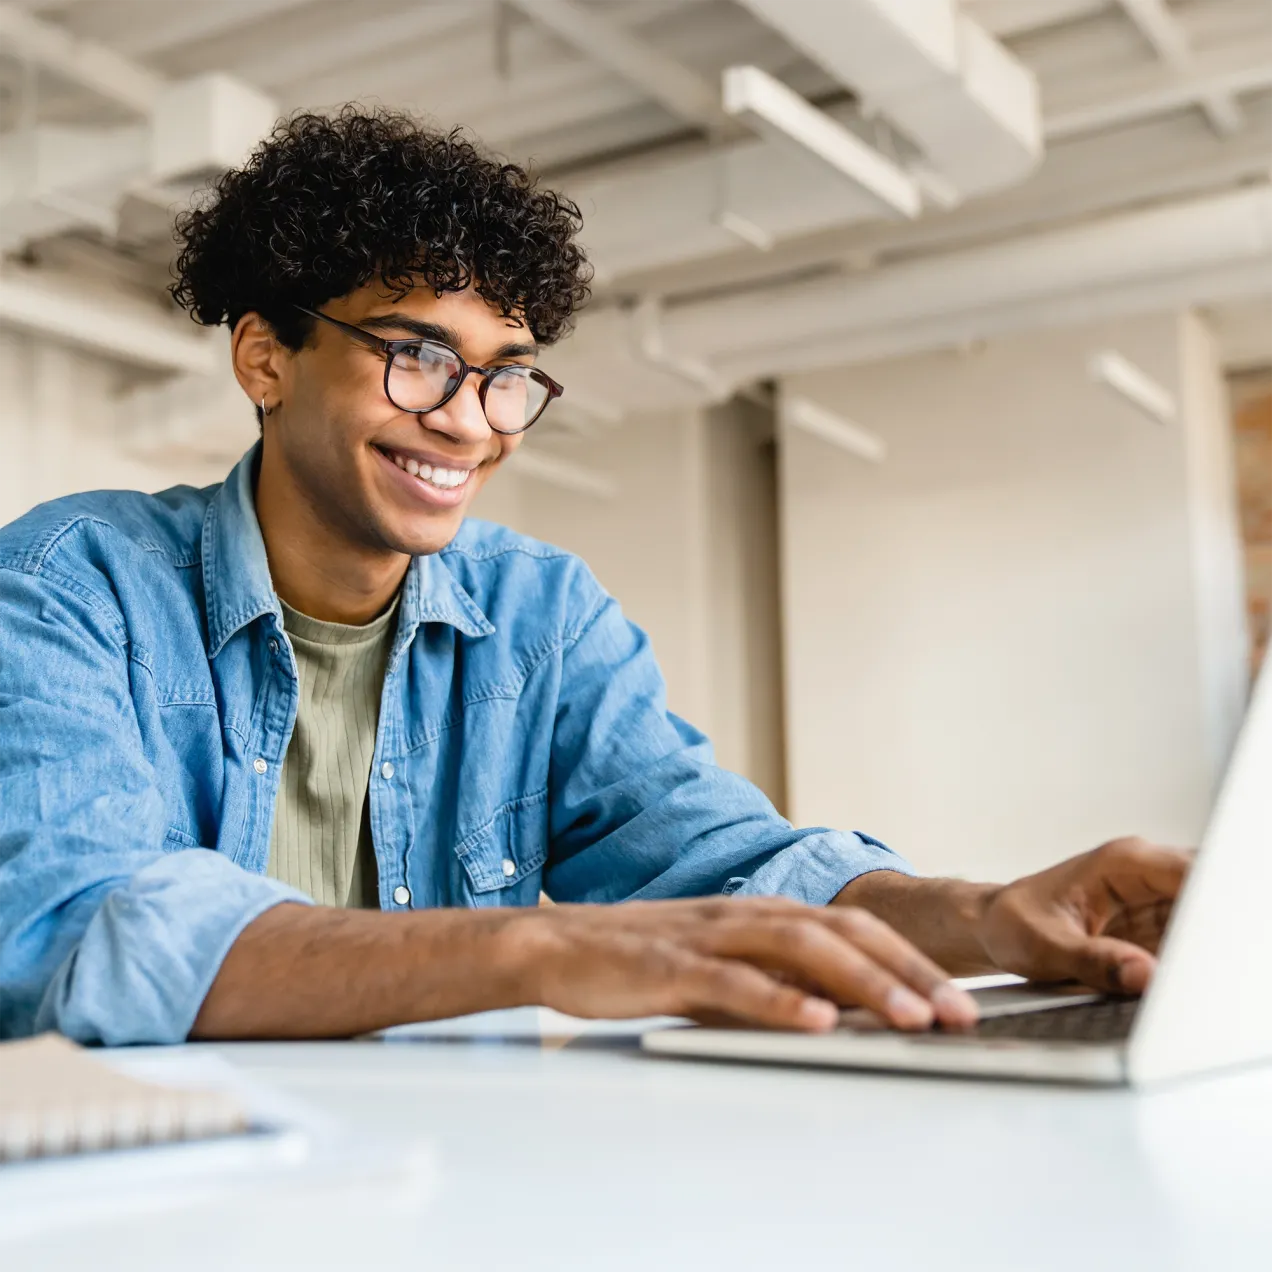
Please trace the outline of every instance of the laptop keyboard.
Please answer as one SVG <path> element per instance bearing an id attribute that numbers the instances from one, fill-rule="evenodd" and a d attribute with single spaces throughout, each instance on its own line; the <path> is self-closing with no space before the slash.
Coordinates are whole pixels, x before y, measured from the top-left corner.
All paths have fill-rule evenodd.
<path id="1" fill-rule="evenodd" d="M 998 1016 L 981 1021 L 968 1037 L 1013 1039 L 1050 1042 L 1106 1043 L 1123 1041 L 1128 1038 L 1139 1003 L 1137 998 L 1108 998 L 1101 1001 Z"/>

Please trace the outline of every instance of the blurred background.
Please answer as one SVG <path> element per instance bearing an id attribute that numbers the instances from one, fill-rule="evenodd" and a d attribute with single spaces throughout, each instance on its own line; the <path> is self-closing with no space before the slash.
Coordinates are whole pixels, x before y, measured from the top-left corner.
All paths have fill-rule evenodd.
<path id="1" fill-rule="evenodd" d="M 440 126 L 460 124 L 580 202 L 598 281 L 576 333 L 543 360 L 568 392 L 480 500 L 478 513 L 580 553 L 655 641 L 674 708 L 713 735 L 722 762 L 752 777 L 794 821 L 870 830 L 931 871 L 1003 878 L 1131 830 L 1186 844 L 1199 836 L 1266 638 L 1272 585 L 1272 2 L 1262 0 L 34 0 L 0 2 L 0 523 L 71 490 L 217 482 L 256 436 L 255 416 L 229 374 L 224 333 L 201 331 L 166 301 L 173 211 L 210 177 L 239 161 L 281 112 L 358 101 L 410 108 Z"/>

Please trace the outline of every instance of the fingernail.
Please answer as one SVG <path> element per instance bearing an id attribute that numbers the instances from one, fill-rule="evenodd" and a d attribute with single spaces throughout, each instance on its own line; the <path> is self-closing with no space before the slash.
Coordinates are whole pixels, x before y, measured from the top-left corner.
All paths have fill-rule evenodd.
<path id="1" fill-rule="evenodd" d="M 885 1003 L 887 1015 L 895 1024 L 906 1026 L 925 1027 L 931 1024 L 933 1019 L 933 1012 L 931 1004 L 918 995 L 903 987 L 897 986 L 889 990 Z"/>
<path id="2" fill-rule="evenodd" d="M 1140 962 L 1132 960 L 1124 963 L 1116 968 L 1117 974 L 1114 988 L 1115 992 L 1130 994 L 1140 994 L 1146 989 L 1151 978 L 1151 968 Z"/>
<path id="3" fill-rule="evenodd" d="M 931 1001 L 941 1019 L 950 1023 L 973 1024 L 979 1019 L 979 1011 L 974 999 L 970 994 L 954 985 L 946 983 L 939 986 L 932 994 Z"/>
<path id="4" fill-rule="evenodd" d="M 836 1005 L 826 1000 L 814 998 L 807 998 L 801 1003 L 798 1014 L 799 1027 L 819 1032 L 825 1032 L 833 1029 L 838 1022 L 839 1010 Z"/>

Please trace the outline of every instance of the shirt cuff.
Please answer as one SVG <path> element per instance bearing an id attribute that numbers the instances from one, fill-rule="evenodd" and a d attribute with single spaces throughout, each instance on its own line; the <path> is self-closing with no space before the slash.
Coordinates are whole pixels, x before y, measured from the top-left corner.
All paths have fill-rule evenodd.
<path id="1" fill-rule="evenodd" d="M 849 834 L 828 830 L 809 834 L 796 843 L 780 851 L 748 878 L 730 878 L 723 889 L 726 894 L 741 896 L 783 896 L 815 906 L 828 905 L 844 887 L 862 875 L 881 870 L 912 876 L 918 873 L 907 861 L 878 841 L 860 831 Z"/>
<path id="2" fill-rule="evenodd" d="M 189 849 L 171 853 L 135 873 L 126 884 L 109 894 L 91 919 L 75 950 L 56 972 L 37 1013 L 36 1031 L 54 1029 L 78 1041 L 120 1045 L 143 1043 L 173 1044 L 185 1041 L 226 955 L 247 924 L 281 902 L 313 903 L 310 897 L 280 882 L 245 871 L 223 855 L 206 849 Z"/>

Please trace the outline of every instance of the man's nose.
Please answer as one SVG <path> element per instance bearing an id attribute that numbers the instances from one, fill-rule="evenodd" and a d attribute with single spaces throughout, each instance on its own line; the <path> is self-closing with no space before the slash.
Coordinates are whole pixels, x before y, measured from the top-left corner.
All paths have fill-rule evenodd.
<path id="1" fill-rule="evenodd" d="M 424 428 L 444 434 L 456 441 L 469 443 L 488 440 L 492 433 L 480 398 L 481 376 L 470 371 L 452 398 L 442 407 L 419 417 Z"/>

